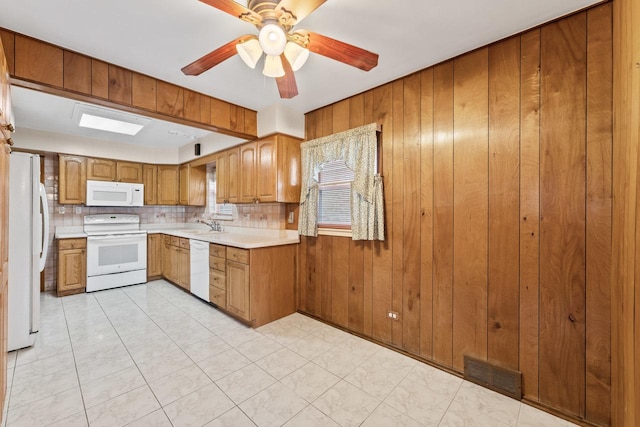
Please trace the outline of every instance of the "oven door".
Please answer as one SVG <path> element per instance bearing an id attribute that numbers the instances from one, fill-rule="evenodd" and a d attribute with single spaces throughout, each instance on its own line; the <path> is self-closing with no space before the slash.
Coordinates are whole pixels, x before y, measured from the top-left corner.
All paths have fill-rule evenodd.
<path id="1" fill-rule="evenodd" d="M 147 238 L 146 233 L 140 233 L 138 234 L 106 235 L 102 236 L 88 236 L 87 241 L 87 276 L 91 277 L 95 276 L 139 270 L 146 269 L 147 257 Z"/>

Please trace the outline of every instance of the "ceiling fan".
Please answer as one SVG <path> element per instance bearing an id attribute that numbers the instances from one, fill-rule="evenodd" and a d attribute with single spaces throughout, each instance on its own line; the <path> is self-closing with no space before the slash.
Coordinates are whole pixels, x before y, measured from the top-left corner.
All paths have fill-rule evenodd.
<path id="1" fill-rule="evenodd" d="M 259 31 L 259 35 L 242 35 L 181 69 L 184 74 L 197 76 L 224 61 L 237 53 L 249 67 L 254 68 L 264 52 L 266 54 L 263 75 L 276 79 L 281 98 L 294 98 L 298 93 L 294 72 L 302 67 L 309 55 L 310 51 L 358 68 L 367 71 L 378 65 L 378 55 L 357 47 L 310 31 L 299 29 L 294 30 L 294 26 L 324 3 L 327 0 L 248 0 L 247 7 L 230 0 L 199 0 L 204 3 L 236 17 L 255 26 Z"/>

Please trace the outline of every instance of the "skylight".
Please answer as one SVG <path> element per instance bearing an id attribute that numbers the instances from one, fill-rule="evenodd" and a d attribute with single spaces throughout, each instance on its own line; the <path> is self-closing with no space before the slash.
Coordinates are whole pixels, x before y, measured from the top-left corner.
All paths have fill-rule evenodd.
<path id="1" fill-rule="evenodd" d="M 102 117 L 86 113 L 82 113 L 79 124 L 80 127 L 90 128 L 104 131 L 130 135 L 132 136 L 137 134 L 144 126 L 144 124 L 138 124 Z"/>

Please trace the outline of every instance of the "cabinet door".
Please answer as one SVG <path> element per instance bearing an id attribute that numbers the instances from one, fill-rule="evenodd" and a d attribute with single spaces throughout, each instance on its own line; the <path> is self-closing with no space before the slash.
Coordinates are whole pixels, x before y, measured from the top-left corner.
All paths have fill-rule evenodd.
<path id="1" fill-rule="evenodd" d="M 271 137 L 266 139 L 257 141 L 257 149 L 256 174 L 257 180 L 256 184 L 257 188 L 257 198 L 262 202 L 273 202 L 277 201 L 277 186 L 278 174 L 275 138 Z"/>
<path id="2" fill-rule="evenodd" d="M 63 294 L 68 292 L 82 289 L 86 287 L 86 253 L 85 249 L 71 249 L 58 251 L 58 267 L 57 288 L 58 294 Z"/>
<path id="3" fill-rule="evenodd" d="M 193 206 L 205 206 L 207 193 L 206 188 L 206 166 L 199 166 L 197 167 L 189 166 L 189 196 L 188 194 L 189 201 L 188 205 Z"/>
<path id="4" fill-rule="evenodd" d="M 164 241 L 164 236 L 161 234 L 149 234 L 147 240 L 147 278 L 162 276 L 162 264 Z"/>
<path id="5" fill-rule="evenodd" d="M 144 200 L 144 205 L 154 205 L 158 204 L 158 199 L 157 195 L 158 185 L 157 173 L 158 167 L 155 165 L 148 165 L 146 163 L 143 167 Z"/>
<path id="6" fill-rule="evenodd" d="M 227 151 L 227 165 L 228 169 L 227 192 L 227 196 L 228 203 L 238 203 L 240 199 L 239 195 L 240 191 L 240 187 L 239 183 L 241 170 L 240 167 L 240 151 L 238 147 Z"/>
<path id="7" fill-rule="evenodd" d="M 222 204 L 227 203 L 228 199 L 228 186 L 229 176 L 228 165 L 227 152 L 222 152 L 224 153 L 219 153 L 216 157 L 216 204 Z"/>
<path id="8" fill-rule="evenodd" d="M 240 178 L 240 203 L 253 203 L 257 201 L 256 184 L 256 143 L 249 143 L 241 146 L 240 149 L 241 171 Z"/>
<path id="9" fill-rule="evenodd" d="M 186 207 L 189 203 L 189 172 L 188 165 L 182 165 L 179 169 L 179 204 Z"/>
<path id="10" fill-rule="evenodd" d="M 90 180 L 115 181 L 117 176 L 116 171 L 116 161 L 104 159 L 88 158 L 87 161 L 87 179 Z"/>
<path id="11" fill-rule="evenodd" d="M 77 156 L 59 155 L 59 177 L 58 204 L 84 204 L 86 200 L 87 159 L 83 157 Z"/>
<path id="12" fill-rule="evenodd" d="M 178 284 L 183 288 L 188 291 L 190 291 L 190 250 L 182 248 L 178 248 L 178 271 L 179 277 Z"/>
<path id="13" fill-rule="evenodd" d="M 121 161 L 117 161 L 116 166 L 116 177 L 117 181 L 121 182 L 136 183 L 143 183 L 143 171 L 142 164 L 138 163 Z"/>
<path id="14" fill-rule="evenodd" d="M 249 278 L 249 265 L 227 260 L 227 310 L 232 313 L 245 320 L 250 321 L 250 317 Z"/>
<path id="15" fill-rule="evenodd" d="M 158 205 L 178 205 L 179 189 L 179 173 L 178 166 L 158 165 Z"/>
<path id="16" fill-rule="evenodd" d="M 169 244 L 165 243 L 163 253 L 163 262 L 162 260 L 163 275 L 166 279 L 172 282 L 177 284 L 179 282 L 178 277 L 178 248 Z"/>

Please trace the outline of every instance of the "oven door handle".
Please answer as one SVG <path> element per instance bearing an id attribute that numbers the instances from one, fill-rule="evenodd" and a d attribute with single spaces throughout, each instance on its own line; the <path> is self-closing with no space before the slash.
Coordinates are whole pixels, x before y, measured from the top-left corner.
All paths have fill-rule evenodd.
<path id="1" fill-rule="evenodd" d="M 145 240 L 147 234 L 139 233 L 137 234 L 119 234 L 115 235 L 93 236 L 88 236 L 87 239 L 88 242 L 95 241 L 100 241 L 117 240 L 115 239 L 124 240 L 132 240 L 130 239 Z"/>

